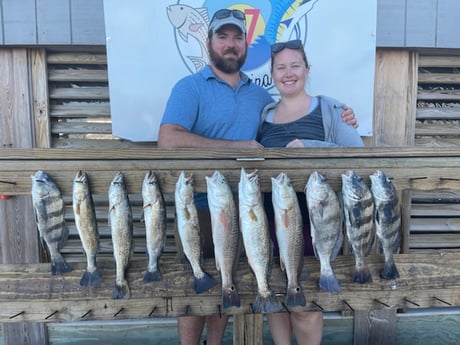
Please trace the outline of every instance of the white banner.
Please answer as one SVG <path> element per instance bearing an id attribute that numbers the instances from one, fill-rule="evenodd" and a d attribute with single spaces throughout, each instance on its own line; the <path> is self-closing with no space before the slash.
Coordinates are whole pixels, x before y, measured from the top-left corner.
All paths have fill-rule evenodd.
<path id="1" fill-rule="evenodd" d="M 377 0 L 283 0 L 244 0 L 240 1 L 226 0 L 181 0 L 176 2 L 172 0 L 104 0 L 105 26 L 106 30 L 111 113 L 113 135 L 134 141 L 156 141 L 159 126 L 167 99 L 174 84 L 182 77 L 201 70 L 209 61 L 206 49 L 207 29 L 210 19 L 215 11 L 221 8 L 236 8 L 245 12 L 247 20 L 248 57 L 243 69 L 254 81 L 265 88 L 276 98 L 278 93 L 270 77 L 270 45 L 276 42 L 299 38 L 304 42 L 308 59 L 311 66 L 307 88 L 310 95 L 324 94 L 342 101 L 353 108 L 360 124 L 359 131 L 362 136 L 371 136 L 372 132 Z"/>

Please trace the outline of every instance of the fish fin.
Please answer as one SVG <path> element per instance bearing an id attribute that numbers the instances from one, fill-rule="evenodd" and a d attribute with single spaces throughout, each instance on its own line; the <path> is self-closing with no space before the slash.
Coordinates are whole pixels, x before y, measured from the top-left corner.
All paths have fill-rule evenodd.
<path id="1" fill-rule="evenodd" d="M 304 295 L 300 286 L 297 286 L 293 288 L 288 288 L 286 296 L 286 304 L 288 307 L 305 306 L 306 304 L 306 300 Z"/>
<path id="2" fill-rule="evenodd" d="M 249 211 L 249 216 L 254 222 L 257 221 L 258 217 L 257 219 L 257 216 L 252 209 Z"/>
<path id="3" fill-rule="evenodd" d="M 395 279 L 400 277 L 398 270 L 393 260 L 390 262 L 385 262 L 384 267 L 384 269 L 381 275 L 381 278 L 388 280 Z"/>
<path id="4" fill-rule="evenodd" d="M 120 299 L 129 298 L 130 296 L 130 291 L 128 283 L 126 280 L 124 280 L 121 285 L 116 284 L 112 291 L 112 299 Z"/>
<path id="5" fill-rule="evenodd" d="M 195 8 L 195 9 L 203 18 L 207 24 L 210 22 L 208 11 L 209 10 L 205 7 L 201 7 L 203 8 Z"/>
<path id="6" fill-rule="evenodd" d="M 78 201 L 75 205 L 75 213 L 76 215 L 80 215 L 80 209 L 81 203 L 79 202 Z"/>
<path id="7" fill-rule="evenodd" d="M 322 202 L 321 201 L 318 205 L 318 209 L 317 207 L 319 213 L 321 217 L 322 218 L 323 218 L 324 212 L 324 206 Z"/>
<path id="8" fill-rule="evenodd" d="M 254 313 L 274 313 L 283 311 L 284 309 L 283 305 L 281 304 L 279 300 L 273 292 L 270 292 L 269 296 L 265 297 L 261 296 L 259 293 L 257 293 L 253 306 L 252 306 Z"/>
<path id="9" fill-rule="evenodd" d="M 368 267 L 366 266 L 362 266 L 364 267 L 357 268 L 354 273 L 353 278 L 353 282 L 363 284 L 372 282 L 372 276 L 370 271 Z"/>
<path id="10" fill-rule="evenodd" d="M 223 308 L 238 307 L 240 307 L 240 298 L 236 288 L 234 284 L 233 284 L 227 289 L 222 289 L 222 298 Z"/>
<path id="11" fill-rule="evenodd" d="M 162 275 L 160 271 L 156 270 L 157 271 L 148 271 L 144 274 L 143 281 L 144 283 L 148 283 L 156 281 L 161 281 L 162 279 Z"/>
<path id="12" fill-rule="evenodd" d="M 337 293 L 341 291 L 339 283 L 335 275 L 333 273 L 329 275 L 321 275 L 319 281 L 319 286 L 322 290 L 333 293 Z"/>
<path id="13" fill-rule="evenodd" d="M 203 25 L 202 23 L 193 23 L 189 25 L 189 30 L 192 32 L 198 32 Z"/>
<path id="14" fill-rule="evenodd" d="M 286 210 L 282 210 L 282 220 L 285 228 L 288 228 L 289 226 L 289 220 L 288 211 Z"/>
<path id="15" fill-rule="evenodd" d="M 80 285 L 83 286 L 99 286 L 102 282 L 102 276 L 99 270 L 96 269 L 94 272 L 85 271 L 82 276 L 80 281 Z"/>
<path id="16" fill-rule="evenodd" d="M 51 260 L 51 267 L 52 275 L 59 275 L 72 271 L 71 267 L 62 256 L 58 257 L 58 258 Z"/>
<path id="17" fill-rule="evenodd" d="M 286 269 L 286 267 L 283 259 L 280 257 L 280 268 L 282 272 L 283 270 L 283 273 Z"/>
<path id="18" fill-rule="evenodd" d="M 139 221 L 141 224 L 145 224 L 145 211 L 144 213 L 145 206 L 144 206 L 141 213 Z"/>
<path id="19" fill-rule="evenodd" d="M 217 282 L 215 280 L 212 276 L 205 272 L 204 271 L 204 276 L 201 278 L 194 277 L 194 287 L 195 291 L 199 294 L 200 293 L 207 292 L 215 286 Z"/>

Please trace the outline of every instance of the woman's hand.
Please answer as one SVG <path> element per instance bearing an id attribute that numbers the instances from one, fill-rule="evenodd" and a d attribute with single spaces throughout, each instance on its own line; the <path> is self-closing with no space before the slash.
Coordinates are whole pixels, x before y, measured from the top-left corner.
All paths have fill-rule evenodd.
<path id="1" fill-rule="evenodd" d="M 359 124 L 357 118 L 356 118 L 352 108 L 348 107 L 347 105 L 343 105 L 342 107 L 343 111 L 341 115 L 344 122 L 354 127 L 355 129 L 359 127 Z"/>
<path id="2" fill-rule="evenodd" d="M 294 140 L 288 143 L 285 147 L 288 148 L 303 148 L 304 146 L 303 140 L 298 139 L 294 139 Z"/>

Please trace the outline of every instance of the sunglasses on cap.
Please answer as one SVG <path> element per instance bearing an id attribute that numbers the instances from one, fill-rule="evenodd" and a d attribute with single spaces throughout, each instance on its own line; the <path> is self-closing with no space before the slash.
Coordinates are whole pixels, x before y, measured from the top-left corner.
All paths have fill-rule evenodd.
<path id="1" fill-rule="evenodd" d="M 224 19 L 229 17 L 232 16 L 237 19 L 244 21 L 245 21 L 245 16 L 243 12 L 239 10 L 233 9 L 234 10 L 228 9 L 221 9 L 215 13 L 211 21 L 215 19 Z"/>
<path id="2" fill-rule="evenodd" d="M 279 42 L 272 45 L 271 46 L 271 53 L 274 54 L 279 52 L 286 48 L 293 49 L 302 49 L 303 51 L 303 45 L 301 40 L 290 40 L 292 41 L 283 42 Z"/>

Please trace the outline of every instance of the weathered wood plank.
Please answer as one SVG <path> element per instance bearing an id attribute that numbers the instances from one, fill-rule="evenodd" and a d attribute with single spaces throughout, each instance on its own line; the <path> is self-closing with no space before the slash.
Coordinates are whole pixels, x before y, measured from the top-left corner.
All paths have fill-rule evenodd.
<path id="1" fill-rule="evenodd" d="M 460 66 L 460 56 L 452 56 L 448 55 L 444 56 L 434 55 L 420 55 L 419 60 L 419 67 L 456 67 Z"/>
<path id="2" fill-rule="evenodd" d="M 420 234 L 414 233 L 416 234 L 411 234 L 409 244 L 410 248 L 417 248 L 421 249 L 426 248 L 433 248 L 431 249 L 440 248 L 460 248 L 460 235 L 457 233 L 451 233 L 447 234 L 443 233 L 428 234 L 424 233 Z"/>
<path id="3" fill-rule="evenodd" d="M 76 118 L 80 117 L 89 118 L 95 117 L 110 118 L 110 104 L 107 102 L 102 102 L 98 103 L 94 102 L 69 102 L 62 105 L 51 105 L 50 114 L 51 117 L 66 118 Z"/>
<path id="4" fill-rule="evenodd" d="M 459 232 L 458 236 L 460 237 L 460 218 L 441 218 L 411 218 L 410 231 L 413 232 L 426 232 L 430 233 L 437 232 Z M 438 236 L 435 233 L 434 236 Z"/>
<path id="5" fill-rule="evenodd" d="M 414 216 L 419 216 L 428 217 L 432 216 L 445 217 L 460 216 L 460 204 L 456 203 L 425 203 L 413 205 L 411 215 Z"/>
<path id="6" fill-rule="evenodd" d="M 58 82 L 103 82 L 108 83 L 108 74 L 106 70 L 85 70 L 81 69 L 77 70 L 73 69 L 62 70 L 56 69 L 49 69 L 48 73 L 48 77 L 49 81 Z"/>
<path id="7" fill-rule="evenodd" d="M 373 310 L 358 310 L 354 312 L 354 345 L 365 345 L 369 344 L 378 345 L 390 345 L 395 344 L 396 336 L 395 338 L 396 330 L 396 309 L 385 309 L 381 310 L 375 309 Z"/>
<path id="8" fill-rule="evenodd" d="M 33 113 L 35 137 L 35 147 L 44 148 L 49 148 L 51 144 L 49 111 L 48 92 L 47 74 L 46 57 L 46 53 L 44 49 L 35 49 L 31 51 L 32 61 L 32 81 Z"/>
<path id="9" fill-rule="evenodd" d="M 416 123 L 415 128 L 415 135 L 422 136 L 460 136 L 460 123 L 450 122 L 449 124 L 443 123 Z"/>
<path id="10" fill-rule="evenodd" d="M 460 138 L 456 137 L 439 137 L 421 136 L 417 136 L 415 139 L 415 145 L 419 147 L 460 147 Z"/>
<path id="11" fill-rule="evenodd" d="M 460 72 L 459 74 L 449 73 L 419 73 L 418 76 L 418 80 L 419 84 L 460 84 Z"/>
<path id="12" fill-rule="evenodd" d="M 417 108 L 416 115 L 417 120 L 427 120 L 431 119 L 438 120 L 460 120 L 460 106 L 458 107 L 441 107 L 433 108 L 435 107 L 429 108 Z"/>
<path id="13" fill-rule="evenodd" d="M 74 271 L 62 276 L 51 276 L 49 264 L 29 265 L 1 265 L 0 270 L 0 299 L 2 306 L 0 313 L 0 320 L 5 322 L 36 321 L 52 322 L 103 319 L 112 320 L 134 318 L 161 317 L 174 317 L 180 315 L 205 315 L 219 313 L 221 294 L 219 284 L 207 293 L 196 295 L 193 290 L 192 273 L 188 265 L 177 264 L 160 260 L 164 280 L 153 284 L 144 284 L 142 280 L 146 259 L 133 261 L 128 271 L 127 277 L 131 288 L 131 298 L 126 300 L 112 300 L 110 296 L 115 277 L 114 261 L 101 261 L 100 266 L 104 280 L 100 288 L 88 289 L 79 286 L 79 281 L 84 265 L 73 264 Z M 372 283 L 363 285 L 350 283 L 355 261 L 349 256 L 339 256 L 332 265 L 343 290 L 338 295 L 318 291 L 317 284 L 319 277 L 319 262 L 314 258 L 305 258 L 304 270 L 300 278 L 303 289 L 308 301 L 307 310 L 318 310 L 318 305 L 325 311 L 339 311 L 351 308 L 355 310 L 380 309 L 385 305 L 389 308 L 418 308 L 452 306 L 460 306 L 460 290 L 458 286 L 460 257 L 457 252 L 447 252 L 415 255 L 399 254 L 395 259 L 401 277 L 395 281 L 384 281 L 379 278 L 379 274 L 383 267 L 383 256 L 369 256 L 366 261 L 370 268 L 374 279 Z M 229 312 L 233 314 L 251 313 L 250 305 L 253 301 L 257 289 L 254 277 L 246 261 L 241 259 L 236 275 L 236 281 L 242 301 L 242 307 L 233 309 Z M 275 259 L 270 282 L 272 289 L 283 299 L 286 287 L 286 278 Z M 214 260 L 210 259 L 204 262 L 204 268 L 220 282 L 219 275 L 216 270 Z"/>
<path id="14" fill-rule="evenodd" d="M 420 89 L 417 93 L 417 98 L 420 102 L 420 100 L 445 101 L 453 101 L 457 102 L 460 101 L 460 90 L 454 90 L 445 89 L 441 90 L 426 90 L 420 91 Z"/>
<path id="15" fill-rule="evenodd" d="M 109 92 L 108 87 L 99 87 L 93 86 L 95 87 L 83 87 L 63 88 L 59 88 L 50 90 L 49 95 L 50 99 L 61 99 L 76 100 L 80 99 L 93 100 L 109 100 Z"/>
<path id="16" fill-rule="evenodd" d="M 107 65 L 107 57 L 105 53 L 105 48 L 103 48 L 104 53 L 93 53 L 69 52 L 50 52 L 47 57 L 48 64 L 67 64 L 90 65 Z"/>
<path id="17" fill-rule="evenodd" d="M 89 120 L 87 121 L 83 121 L 61 122 L 56 122 L 52 123 L 51 128 L 51 133 L 56 134 L 107 134 L 111 135 L 112 131 L 112 123 L 105 123 L 101 121 L 93 120 Z"/>

